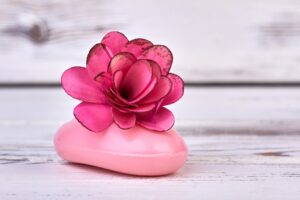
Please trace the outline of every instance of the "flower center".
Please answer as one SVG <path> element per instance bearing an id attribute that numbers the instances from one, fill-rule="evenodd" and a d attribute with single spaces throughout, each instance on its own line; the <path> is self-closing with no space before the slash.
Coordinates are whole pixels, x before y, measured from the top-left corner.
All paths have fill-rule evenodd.
<path id="1" fill-rule="evenodd" d="M 131 96 L 130 89 L 128 88 L 121 88 L 119 91 L 119 95 L 120 93 L 121 97 L 127 100 L 129 100 L 130 96 Z"/>

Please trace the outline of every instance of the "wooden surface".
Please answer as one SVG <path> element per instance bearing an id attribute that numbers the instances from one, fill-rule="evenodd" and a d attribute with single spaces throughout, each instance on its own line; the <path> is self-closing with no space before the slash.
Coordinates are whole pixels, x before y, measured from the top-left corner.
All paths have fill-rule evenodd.
<path id="1" fill-rule="evenodd" d="M 296 0 L 291 1 L 279 0 L 229 0 L 225 1 L 215 0 L 194 0 L 178 1 L 168 0 L 164 1 L 152 0 L 141 1 L 137 0 L 87 0 L 83 2 L 79 0 L 52 1 L 36 0 L 0 0 L 0 83 L 7 82 L 31 82 L 35 83 L 46 82 L 58 82 L 63 70 L 74 65 L 84 65 L 87 52 L 93 44 L 99 42 L 105 32 L 112 30 L 121 30 L 130 38 L 137 37 L 145 37 L 156 43 L 163 43 L 171 48 L 175 58 L 172 71 L 178 73 L 188 82 L 300 82 L 299 60 L 300 56 L 300 3 Z"/>
<path id="2" fill-rule="evenodd" d="M 62 123 L 71 119 L 72 108 L 77 102 L 72 100 L 59 88 L 11 89 L 0 88 L 0 102 L 0 200 L 49 199 L 154 199 L 181 199 L 230 200 L 234 199 L 253 200 L 298 200 L 300 195 L 300 125 L 299 121 L 300 113 L 300 95 L 298 88 L 191 88 L 187 88 L 182 102 L 171 107 L 177 118 L 176 129 L 180 131 L 188 146 L 189 152 L 188 159 L 184 167 L 175 174 L 170 176 L 151 178 L 127 176 L 92 167 L 71 164 L 61 160 L 54 151 L 52 141 L 56 130 Z"/>

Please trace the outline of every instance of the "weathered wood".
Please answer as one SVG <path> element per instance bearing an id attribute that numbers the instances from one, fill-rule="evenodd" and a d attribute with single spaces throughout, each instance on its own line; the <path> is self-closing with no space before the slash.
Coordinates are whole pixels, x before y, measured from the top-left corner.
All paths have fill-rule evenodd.
<path id="1" fill-rule="evenodd" d="M 191 132 L 190 126 L 203 129 L 204 132 L 215 132 L 219 133 L 223 132 L 238 133 L 252 133 L 254 128 L 256 133 L 271 134 L 283 133 L 295 134 L 299 133 L 300 103 L 300 94 L 298 88 L 225 88 L 196 88 L 186 87 L 184 95 L 182 99 L 169 107 L 173 112 L 176 117 L 176 123 L 184 132 L 186 127 Z M 8 89 L 0 88 L 0 95 L 1 102 L 0 109 L 0 126 L 37 125 L 58 125 L 72 118 L 73 107 L 80 102 L 68 96 L 61 88 L 21 88 Z"/>
<path id="2" fill-rule="evenodd" d="M 243 1 L 233 0 L 222 2 L 216 0 L 208 1 L 204 0 L 198 1 L 189 0 L 184 2 L 178 1 L 152 1 L 124 0 L 105 1 L 89 0 L 84 2 L 77 0 L 58 1 L 24 0 L 13 1 L 9 0 L 0 0 L 0 56 L 1 64 L 0 82 L 58 82 L 61 74 L 67 67 L 85 64 L 85 57 L 89 49 L 94 43 L 99 42 L 105 31 L 116 29 L 125 32 L 130 38 L 137 37 L 145 37 L 156 43 L 164 43 L 172 49 L 175 57 L 173 71 L 182 75 L 187 82 L 289 82 L 300 81 L 299 71 L 300 33 L 299 19 L 300 7 L 296 1 L 266 0 Z"/>
<path id="3" fill-rule="evenodd" d="M 56 156 L 52 142 L 54 132 L 57 127 L 52 125 L 17 125 L 4 128 L 0 125 L 0 185 L 0 198 L 6 200 L 17 199 L 121 199 L 141 198 L 146 199 L 197 199 L 201 198 L 211 200 L 247 199 L 278 200 L 282 199 L 297 200 L 300 194 L 299 186 L 300 182 L 300 135 L 275 135 L 263 136 L 259 135 L 203 134 L 199 129 L 197 135 L 183 135 L 189 147 L 188 161 L 185 166 L 174 175 L 164 177 L 148 178 L 127 176 L 91 167 L 66 163 Z"/>
<path id="4" fill-rule="evenodd" d="M 300 141 L 299 106 L 300 94 L 297 88 L 292 89 L 282 88 L 265 89 L 243 88 L 236 89 L 228 88 L 220 88 L 208 89 L 186 88 L 184 99 L 172 107 L 177 118 L 176 129 L 182 134 L 189 148 L 188 159 L 185 166 L 175 174 L 168 176 L 151 178 L 127 176 L 101 169 L 64 162 L 55 153 L 52 140 L 57 129 L 61 124 L 72 118 L 72 108 L 77 102 L 71 99 L 58 88 L 26 89 L 0 89 L 0 188 L 0 199 L 8 200 L 39 199 L 90 199 L 192 199 L 197 200 L 201 198 L 209 200 L 253 199 L 262 200 L 298 200 L 300 193 Z"/>
<path id="5" fill-rule="evenodd" d="M 176 117 L 176 125 L 184 128 L 191 126 L 199 128 L 208 132 L 234 132 L 251 133 L 254 127 L 256 132 L 264 134 L 270 133 L 274 134 L 283 132 L 287 133 L 300 133 L 299 123 L 300 113 L 300 93 L 298 88 L 193 88 L 187 87 L 183 98 L 175 104 L 170 106 Z M 0 104 L 0 126 L 13 125 L 58 125 L 72 118 L 73 107 L 80 102 L 69 97 L 61 88 L 6 89 L 2 88 L 0 91 L 1 106 Z"/>

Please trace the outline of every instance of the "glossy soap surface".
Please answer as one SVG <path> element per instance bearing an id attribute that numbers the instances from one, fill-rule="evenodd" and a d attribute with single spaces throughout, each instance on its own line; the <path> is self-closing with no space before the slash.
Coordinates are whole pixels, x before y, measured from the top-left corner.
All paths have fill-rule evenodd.
<path id="1" fill-rule="evenodd" d="M 114 123 L 109 127 L 103 131 L 98 133 L 92 132 L 83 127 L 77 120 L 73 120 L 61 126 L 56 135 L 54 140 L 56 152 L 64 159 L 71 162 L 85 164 L 107 169 L 118 172 L 127 174 L 145 176 L 154 176 L 170 174 L 178 170 L 185 162 L 187 154 L 187 148 L 182 138 L 178 135 L 176 131 L 172 129 L 165 132 L 159 132 L 153 131 L 137 126 L 128 130 L 122 130 Z"/>

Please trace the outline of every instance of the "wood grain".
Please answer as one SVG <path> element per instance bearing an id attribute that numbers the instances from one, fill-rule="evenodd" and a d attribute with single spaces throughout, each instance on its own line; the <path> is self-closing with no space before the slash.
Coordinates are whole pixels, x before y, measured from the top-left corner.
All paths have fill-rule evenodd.
<path id="1" fill-rule="evenodd" d="M 124 199 L 140 198 L 147 199 L 197 199 L 201 197 L 209 200 L 250 199 L 278 200 L 282 199 L 297 200 L 300 194 L 299 186 L 300 182 L 300 136 L 287 134 L 263 136 L 259 135 L 204 134 L 199 129 L 197 135 L 183 135 L 189 148 L 189 155 L 185 166 L 175 174 L 164 177 L 148 178 L 127 176 L 92 167 L 67 163 L 58 158 L 54 151 L 52 141 L 54 132 L 58 126 L 48 125 L 20 125 L 14 126 L 0 127 L 0 185 L 0 198 L 5 200 L 18 199 L 120 199 L 120 195 Z"/>
<path id="2" fill-rule="evenodd" d="M 138 37 L 145 37 L 156 43 L 164 43 L 172 49 L 175 57 L 173 71 L 182 75 L 187 82 L 283 82 L 299 82 L 300 30 L 300 5 L 297 1 L 267 0 L 242 1 L 232 0 L 221 2 L 217 0 L 208 1 L 204 0 L 197 1 L 189 0 L 184 3 L 180 1 L 154 1 L 122 0 L 106 1 L 88 0 L 84 2 L 77 0 L 56 1 L 28 0 L 0 0 L 0 56 L 1 64 L 0 82 L 36 83 L 45 82 L 58 82 L 63 71 L 67 68 L 74 65 L 84 65 L 87 52 L 94 43 L 99 42 L 105 31 L 120 30 L 127 34 L 129 38 Z"/>
<path id="3" fill-rule="evenodd" d="M 180 101 L 173 105 L 169 106 L 176 118 L 176 125 L 183 127 L 193 126 L 210 132 L 221 132 L 228 131 L 232 133 L 234 132 L 251 133 L 254 126 L 256 132 L 277 134 L 282 132 L 289 133 L 296 133 L 300 131 L 299 127 L 300 111 L 300 93 L 298 88 L 222 88 L 202 88 L 186 87 L 184 96 Z M 29 125 L 58 125 L 71 119 L 74 106 L 80 102 L 69 97 L 61 88 L 22 88 L 20 89 L 16 88 L 10 89 L 0 88 L 0 98 L 2 103 L 0 105 L 0 126 Z"/>
<path id="4" fill-rule="evenodd" d="M 41 199 L 90 199 L 186 199 L 196 200 L 200 198 L 210 200 L 252 199 L 263 200 L 298 200 L 300 193 L 300 148 L 299 101 L 300 95 L 297 88 L 258 89 L 248 88 L 220 88 L 210 89 L 186 88 L 184 100 L 172 108 L 177 118 L 176 129 L 182 134 L 189 148 L 188 159 L 184 167 L 174 174 L 169 176 L 151 178 L 127 176 L 96 168 L 75 164 L 71 164 L 61 160 L 55 153 L 52 142 L 55 132 L 61 124 L 72 118 L 72 108 L 78 102 L 71 100 L 60 88 L 8 89 L 1 88 L 0 93 L 0 192 L 0 199 L 8 200 Z"/>

